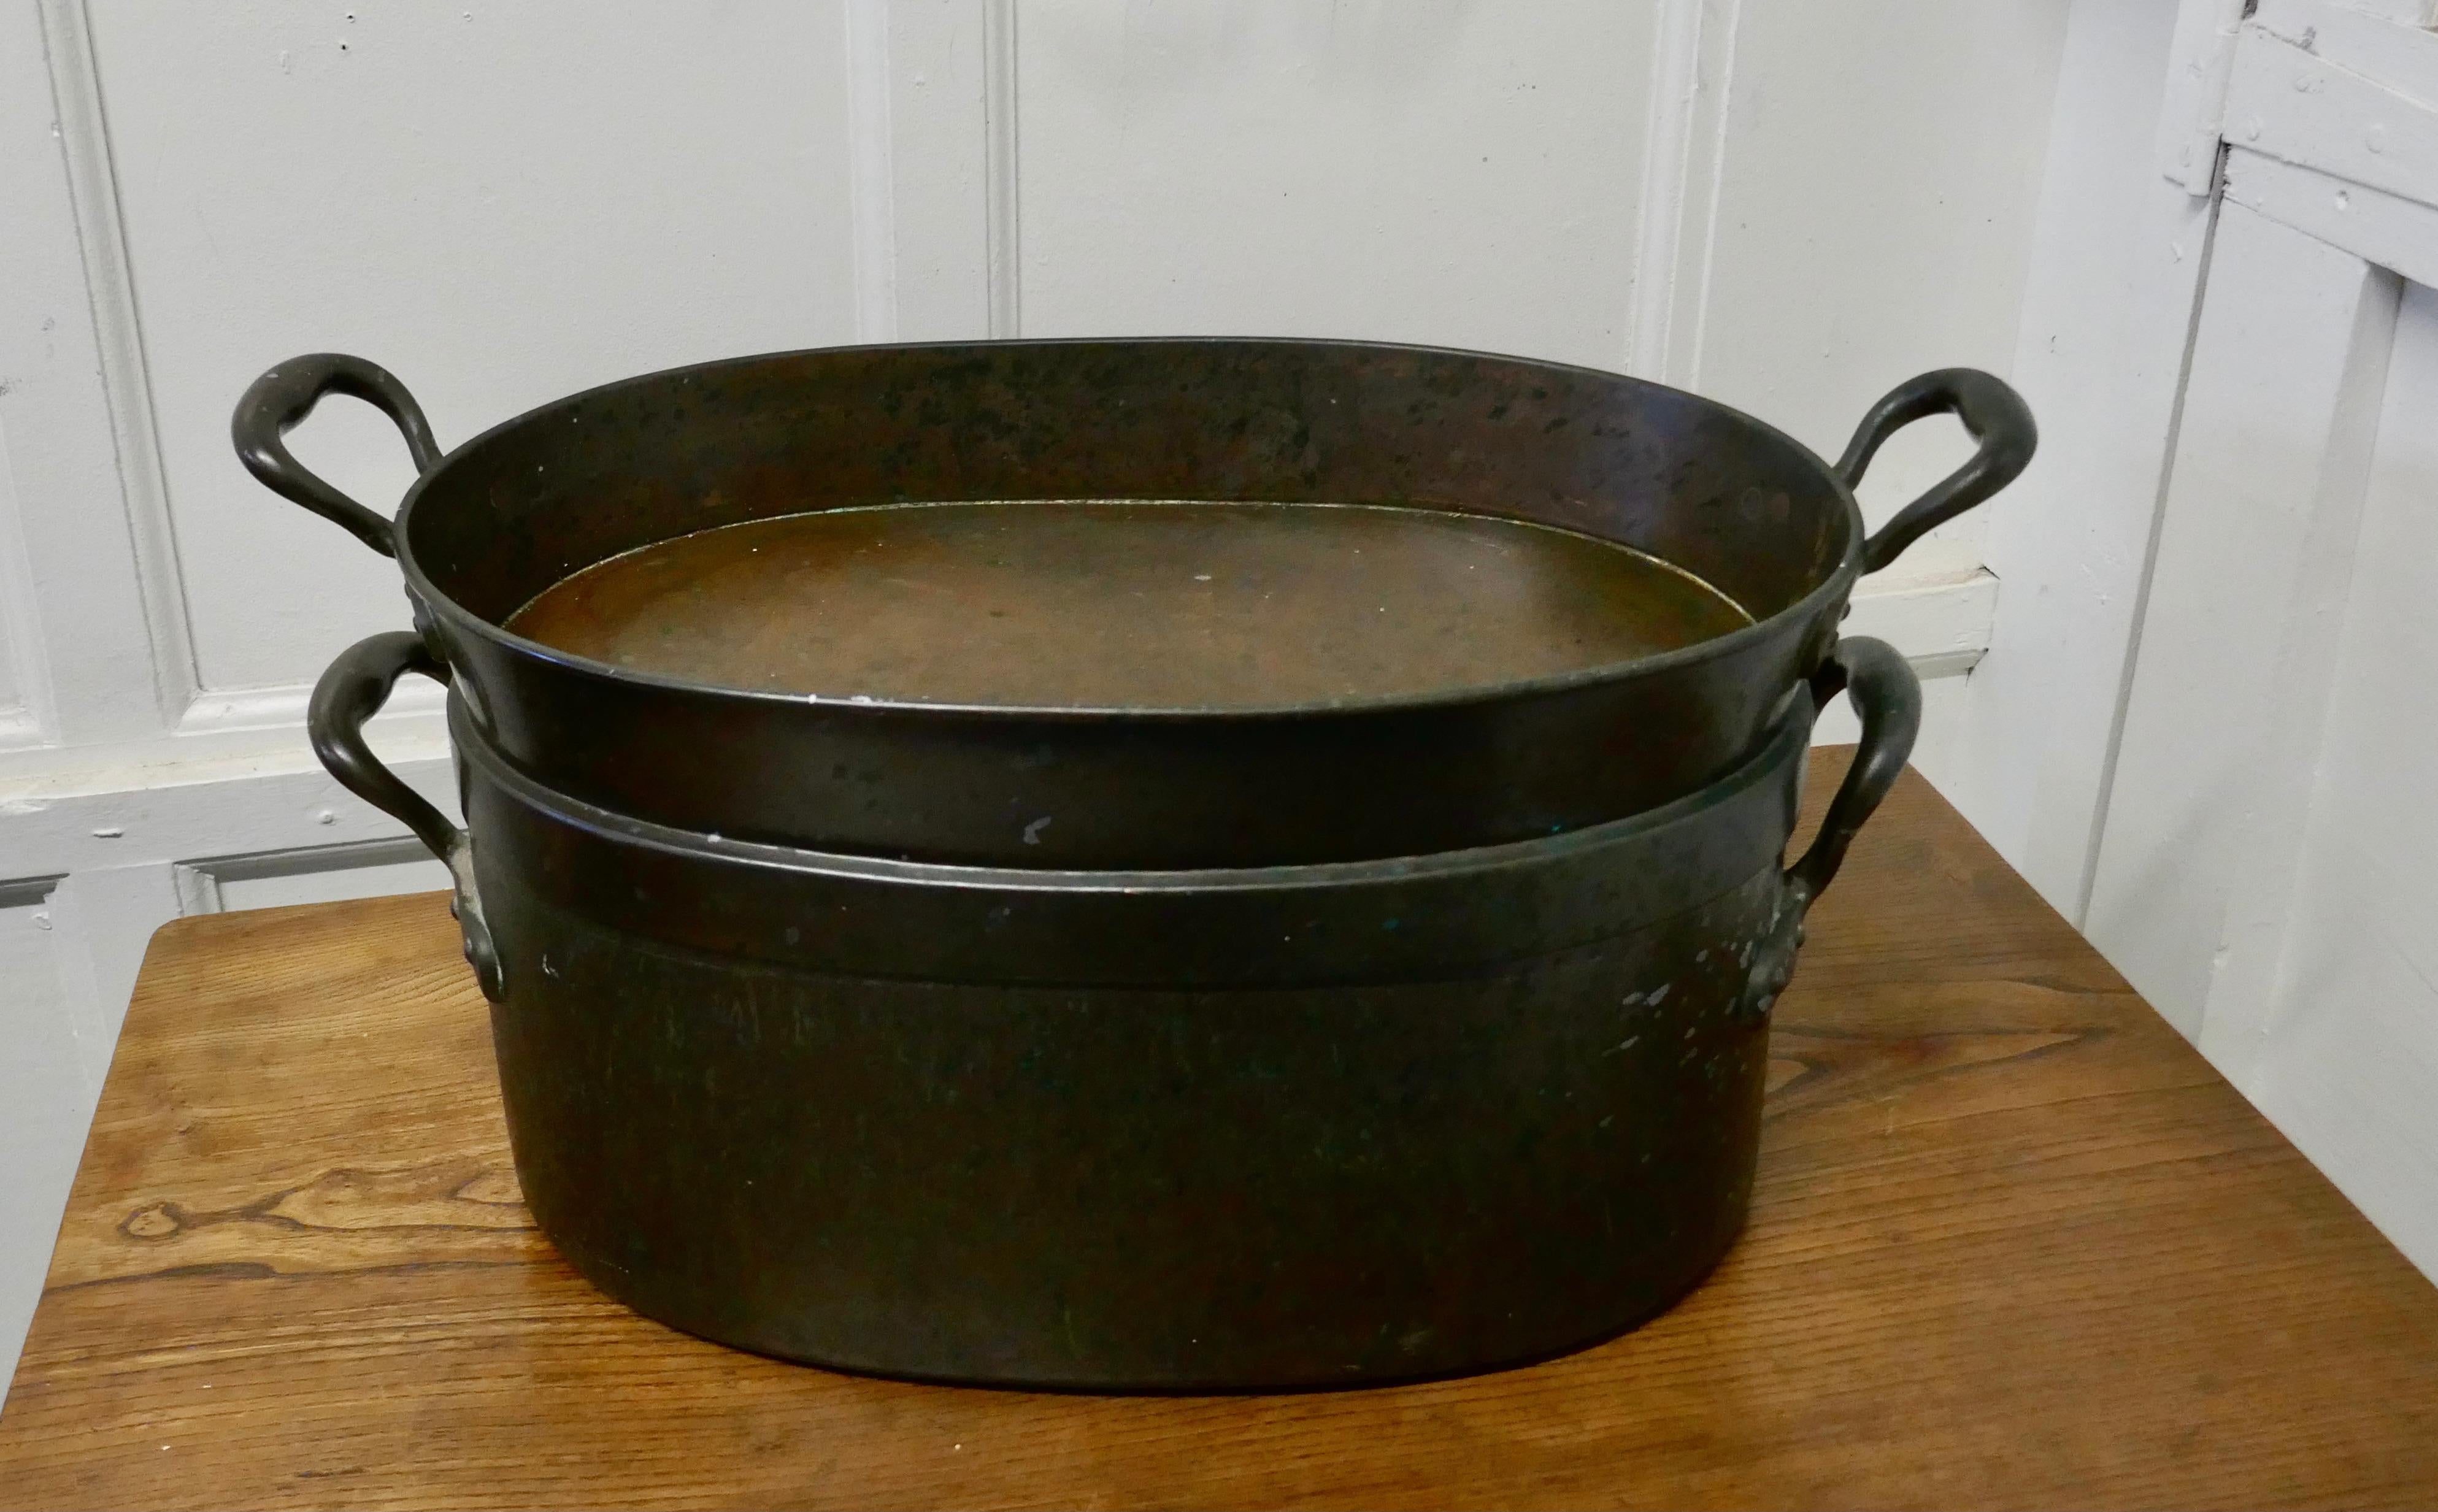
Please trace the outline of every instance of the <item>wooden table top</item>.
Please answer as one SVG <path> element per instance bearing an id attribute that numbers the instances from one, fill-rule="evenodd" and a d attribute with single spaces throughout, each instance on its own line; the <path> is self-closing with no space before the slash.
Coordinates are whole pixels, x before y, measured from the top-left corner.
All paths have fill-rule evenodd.
<path id="1" fill-rule="evenodd" d="M 1777 1009 L 1772 1095 L 1750 1229 L 1718 1275 L 1677 1309 L 1624 1338 L 1551 1363 L 1468 1380 L 1329 1395 L 1119 1398 L 920 1386 L 852 1378 L 730 1352 L 634 1317 L 575 1278 L 531 1225 L 509 1165 L 484 1010 L 438 894 L 198 918 L 166 927 L 149 954 L 0 1431 L 0 1503 L 50 1506 L 994 1505 L 2424 1505 L 2438 1503 L 2438 1294 L 1917 777 L 1906 777 L 1815 912 L 1797 981 Z"/>

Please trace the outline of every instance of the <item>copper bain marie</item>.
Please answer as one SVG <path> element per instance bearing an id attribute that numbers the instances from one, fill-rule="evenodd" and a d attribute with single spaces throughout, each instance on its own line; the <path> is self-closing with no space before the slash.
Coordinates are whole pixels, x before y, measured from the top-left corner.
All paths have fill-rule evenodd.
<path id="1" fill-rule="evenodd" d="M 398 380 L 357 358 L 309 356 L 265 374 L 238 408 L 237 448 L 257 478 L 399 558 L 416 625 L 354 646 L 322 678 L 308 721 L 324 763 L 449 861 L 468 954 L 489 1003 L 516 1169 L 538 1222 L 579 1272 L 640 1311 L 726 1344 L 840 1367 L 921 1379 L 1101 1389 L 1238 1389 L 1347 1384 L 1467 1371 L 1549 1355 L 1631 1327 L 1698 1283 L 1740 1229 L 1754 1167 L 1770 1008 L 1792 972 L 1805 911 L 1905 762 L 1919 716 L 1914 674 L 1889 647 L 1835 633 L 1854 580 L 2021 472 L 2035 437 L 2021 400 L 1987 374 L 1934 372 L 1882 400 L 1834 467 L 1765 425 L 1694 396 L 1605 373 L 1474 354 L 1356 343 L 1191 340 L 852 348 L 745 359 L 625 380 L 530 412 L 444 455 Z M 327 393 L 368 398 L 399 423 L 421 471 L 394 525 L 298 466 L 281 437 Z M 467 825 L 455 826 L 373 757 L 362 730 L 407 671 L 446 680 Z M 1979 442 L 1972 461 L 1866 538 L 1850 486 L 1891 431 L 1953 412 Z M 1862 714 L 1863 743 L 1811 849 L 1784 865 L 1813 713 L 1842 690 Z"/>
<path id="2" fill-rule="evenodd" d="M 1675 798 L 1721 775 L 1756 746 L 1784 691 L 1822 665 L 1855 578 L 1887 565 L 1914 537 L 2003 487 L 2027 461 L 2034 432 L 2020 400 L 1997 379 L 1966 370 L 1926 374 L 1875 407 L 1835 468 L 1764 424 L 1692 395 L 1611 374 L 1490 356 L 1358 343 L 1197 340 L 1021 343 L 823 350 L 724 361 L 617 382 L 532 411 L 443 455 L 405 389 L 371 363 L 335 356 L 297 358 L 263 377 L 239 405 L 237 445 L 258 478 L 398 557 L 425 639 L 503 756 L 574 796 L 663 823 L 831 850 L 975 864 L 1173 868 L 1351 860 L 1498 843 L 1617 818 Z M 1229 501 L 1388 504 L 1552 526 L 1645 553 L 1715 587 L 1755 623 L 1668 653 L 1518 680 L 1264 706 L 1039 707 L 779 694 L 655 675 L 558 652 L 502 627 L 513 613 L 575 571 L 633 549 L 707 528 L 790 514 L 902 502 L 998 500 Z M 392 525 L 300 468 L 280 435 L 331 391 L 370 398 L 399 422 L 422 471 Z M 1970 463 L 1867 538 L 1849 489 L 1880 443 L 1900 424 L 1939 411 L 1958 413 L 1981 443 Z"/>

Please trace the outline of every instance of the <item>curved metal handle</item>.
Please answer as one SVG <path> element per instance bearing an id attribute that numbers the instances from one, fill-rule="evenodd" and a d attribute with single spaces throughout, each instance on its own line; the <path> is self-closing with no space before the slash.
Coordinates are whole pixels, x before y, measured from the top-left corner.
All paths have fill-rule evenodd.
<path id="1" fill-rule="evenodd" d="M 1892 391 L 1865 415 L 1834 471 L 1849 489 L 1857 485 L 1879 448 L 1897 431 L 1917 419 L 1940 413 L 1955 413 L 1979 445 L 1973 458 L 1896 515 L 1864 543 L 1864 570 L 1867 574 L 1885 568 L 1921 535 L 1993 496 L 2022 473 L 2035 452 L 2039 432 L 2027 406 L 2006 383 L 1983 371 L 1956 368 L 1925 373 Z"/>
<path id="2" fill-rule="evenodd" d="M 470 837 L 383 765 L 363 740 L 363 725 L 386 701 L 398 677 L 409 671 L 447 683 L 450 673 L 414 632 L 395 631 L 372 636 L 342 653 L 317 682 L 308 709 L 308 730 L 314 751 L 330 773 L 353 793 L 404 823 L 451 871 L 454 892 L 451 910 L 460 923 L 466 956 L 487 997 L 499 1001 L 504 990 L 503 969 L 481 905 L 474 874 Z"/>
<path id="3" fill-rule="evenodd" d="M 324 396 L 336 393 L 362 399 L 383 412 L 401 431 L 419 474 L 431 471 L 443 455 L 416 401 L 394 376 L 367 360 L 325 352 L 292 359 L 266 372 L 245 391 L 233 415 L 231 432 L 236 450 L 250 472 L 272 490 L 336 522 L 384 555 L 396 556 L 392 521 L 345 495 L 296 461 L 284 443 L 284 434 L 305 419 Z"/>
<path id="4" fill-rule="evenodd" d="M 1863 730 L 1851 765 L 1809 850 L 1784 872 L 1784 893 L 1766 938 L 1751 967 L 1740 1009 L 1751 1015 L 1765 1015 L 1790 980 L 1804 936 L 1803 921 L 1811 904 L 1837 874 L 1852 839 L 1902 774 L 1918 731 L 1922 705 L 1918 679 L 1901 655 L 1883 642 L 1859 637 L 1841 639 L 1811 684 L 1816 703 L 1823 707 L 1842 690 L 1850 696 Z"/>

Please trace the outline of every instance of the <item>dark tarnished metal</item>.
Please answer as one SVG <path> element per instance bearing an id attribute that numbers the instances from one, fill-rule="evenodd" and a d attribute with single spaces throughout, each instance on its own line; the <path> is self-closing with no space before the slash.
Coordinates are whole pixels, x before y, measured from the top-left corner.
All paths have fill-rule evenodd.
<path id="1" fill-rule="evenodd" d="M 372 539 L 380 521 L 293 465 L 278 438 L 325 391 L 368 395 L 400 420 L 425 469 L 399 514 L 395 543 L 426 640 L 450 668 L 476 727 L 509 761 L 589 802 L 683 828 L 883 856 L 1054 867 L 1203 867 L 1356 859 L 1493 844 L 1603 821 L 1678 797 L 1724 772 L 1754 747 L 1783 692 L 1821 665 L 1854 578 L 1918 532 L 2001 488 L 2030 456 L 2032 423 L 2011 393 L 1988 376 L 1952 371 L 1915 380 L 1876 410 L 1839 473 L 1763 423 L 1696 396 L 1607 373 L 1475 354 L 1342 343 L 1176 339 L 831 349 L 726 361 L 613 383 L 528 413 L 433 461 L 420 418 L 393 378 L 357 359 L 320 355 L 285 362 L 249 393 L 233 424 L 240 452 L 265 483 Z M 1759 623 L 1668 655 L 1441 696 L 1164 712 L 1035 710 L 824 700 L 712 688 L 574 659 L 504 631 L 500 624 L 553 583 L 610 555 L 693 530 L 804 510 L 914 501 L 1078 498 L 1401 503 L 1546 522 L 1640 549 L 1694 573 L 1741 604 Z M 1938 409 L 1956 411 L 1982 438 L 1980 455 L 1866 545 L 1848 484 L 1889 430 Z"/>
<path id="2" fill-rule="evenodd" d="M 1835 656 L 1864 719 L 1864 744 L 1813 851 L 1781 872 L 1814 705 L 1798 691 L 1756 755 L 1701 792 L 1633 818 L 1507 846 L 1390 860 L 1234 870 L 1112 872 L 971 868 L 817 853 L 674 830 L 558 795 L 515 770 L 451 701 L 481 888 L 505 984 L 492 1010 L 504 1095 L 521 1188 L 545 1232 L 587 1278 L 645 1314 L 730 1345 L 844 1368 L 923 1379 L 1079 1388 L 1179 1390 L 1342 1385 L 1486 1368 L 1561 1352 L 1630 1327 L 1692 1288 L 1734 1239 L 1750 1192 L 1766 1058 L 1766 1005 L 1787 979 L 1804 909 L 1902 765 L 1918 720 L 1918 690 L 1903 659 L 1877 642 L 1845 641 Z M 386 684 L 423 655 L 411 636 L 367 641 L 325 680 Z M 316 699 L 324 748 L 350 749 L 362 700 Z M 344 761 L 333 770 L 376 801 L 395 799 Z"/>
<path id="3" fill-rule="evenodd" d="M 297 462 L 285 444 L 285 433 L 305 419 L 324 396 L 336 393 L 362 399 L 380 409 L 400 429 L 419 475 L 438 467 L 443 456 L 418 403 L 395 377 L 370 361 L 339 354 L 318 354 L 294 360 L 261 375 L 242 397 L 232 428 L 239 459 L 259 482 L 344 527 L 382 555 L 397 555 L 392 521 L 351 499 Z"/>
<path id="4" fill-rule="evenodd" d="M 1865 415 L 1834 471 L 1848 489 L 1858 484 L 1877 450 L 1894 431 L 1916 420 L 1941 413 L 1955 414 L 1979 445 L 1973 458 L 1897 514 L 1864 544 L 1863 571 L 1873 572 L 1887 567 L 1918 536 L 2003 488 L 2029 464 L 2038 435 L 2027 408 L 2009 386 L 1984 372 L 1949 368 L 1922 375 L 1890 392 Z"/>
<path id="5" fill-rule="evenodd" d="M 319 679 L 308 707 L 308 731 L 319 760 L 342 783 L 372 804 L 402 821 L 449 869 L 452 878 L 451 914 L 460 922 L 465 955 L 486 996 L 497 1000 L 504 991 L 500 965 L 478 893 L 469 836 L 384 765 L 364 740 L 363 725 L 383 705 L 399 677 L 412 672 L 447 683 L 450 674 L 416 633 L 388 631 L 362 641 L 337 659 Z"/>
<path id="6" fill-rule="evenodd" d="M 1982 438 L 1982 455 L 1865 544 L 1846 481 L 1769 428 L 1688 395 L 1577 369 L 1419 349 L 1300 343 L 1164 342 L 857 349 L 750 360 L 632 380 L 536 411 L 439 459 L 396 380 L 350 358 L 302 359 L 265 378 L 237 415 L 238 448 L 266 483 L 383 545 L 381 522 L 293 465 L 278 438 L 325 391 L 367 395 L 400 420 L 424 469 L 394 534 L 418 627 L 360 643 L 325 675 L 309 716 L 316 749 L 343 783 L 403 819 L 451 865 L 468 956 L 488 996 L 517 1169 L 538 1222 L 583 1275 L 647 1315 L 750 1349 L 891 1376 L 1078 1388 L 1194 1390 L 1350 1384 L 1478 1369 L 1553 1354 L 1633 1326 L 1693 1286 L 1733 1241 L 1751 1188 L 1770 1007 L 1792 973 L 1805 911 L 1903 765 L 1918 720 L 1918 687 L 1896 652 L 1834 634 L 1854 574 L 2011 478 L 2030 450 L 2030 420 L 1995 379 L 1932 374 L 1874 411 L 1844 466 L 1848 481 L 1896 424 L 1948 407 Z M 1261 709 L 1058 711 L 819 701 L 722 690 L 581 661 L 503 631 L 507 616 L 572 571 L 688 531 L 811 508 L 911 501 L 1091 498 L 1406 503 L 1546 522 L 1637 548 L 1704 577 L 1756 615 L 1756 624 L 1652 659 L 1454 694 Z M 447 679 L 468 826 L 461 832 L 379 765 L 361 728 L 407 671 Z M 1863 714 L 1864 744 L 1811 852 L 1781 870 L 1813 711 L 1842 688 Z"/>

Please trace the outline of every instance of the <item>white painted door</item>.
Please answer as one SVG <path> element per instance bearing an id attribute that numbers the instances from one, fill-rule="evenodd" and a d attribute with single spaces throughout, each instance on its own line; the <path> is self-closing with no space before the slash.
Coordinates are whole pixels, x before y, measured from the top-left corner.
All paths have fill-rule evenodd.
<path id="1" fill-rule="evenodd" d="M 2223 167 L 2151 569 L 2084 924 L 2094 942 L 2423 1268 L 2438 1274 L 2438 36 L 2427 0 L 2261 0 L 2224 50 Z"/>

